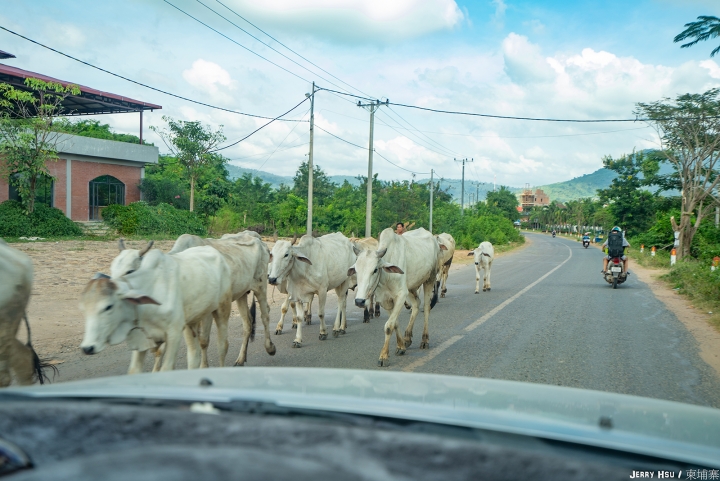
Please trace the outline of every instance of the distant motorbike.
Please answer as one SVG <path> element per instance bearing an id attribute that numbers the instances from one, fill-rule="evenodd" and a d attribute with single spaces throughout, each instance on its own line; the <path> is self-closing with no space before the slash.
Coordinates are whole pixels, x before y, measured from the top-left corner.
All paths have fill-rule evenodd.
<path id="1" fill-rule="evenodd" d="M 616 289 L 618 284 L 624 283 L 627 279 L 627 274 L 624 270 L 624 265 L 622 259 L 619 257 L 613 257 L 608 263 L 608 268 L 604 275 L 605 281 L 611 284 L 613 289 Z"/>
<path id="2" fill-rule="evenodd" d="M 552 234 L 553 239 L 554 238 L 556 237 L 556 233 L 554 231 Z"/>
<path id="3" fill-rule="evenodd" d="M 589 247 L 590 243 L 590 241 L 586 239 L 584 239 L 582 245 L 583 243 L 583 247 L 587 249 Z"/>

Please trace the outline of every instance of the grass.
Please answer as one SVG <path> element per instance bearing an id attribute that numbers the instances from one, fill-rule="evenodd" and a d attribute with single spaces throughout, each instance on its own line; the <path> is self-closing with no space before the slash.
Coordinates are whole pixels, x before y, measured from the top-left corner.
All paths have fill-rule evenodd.
<path id="1" fill-rule="evenodd" d="M 525 244 L 525 240 L 523 238 L 522 242 L 512 242 L 500 245 L 493 245 L 495 253 L 502 253 L 510 251 L 522 246 Z"/>

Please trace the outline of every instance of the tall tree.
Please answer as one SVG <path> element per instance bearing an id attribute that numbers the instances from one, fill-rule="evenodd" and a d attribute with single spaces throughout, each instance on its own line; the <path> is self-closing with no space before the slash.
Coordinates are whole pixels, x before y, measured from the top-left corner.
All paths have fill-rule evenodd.
<path id="1" fill-rule="evenodd" d="M 222 132 L 222 125 L 216 131 L 198 121 L 189 121 L 175 120 L 167 116 L 162 116 L 163 120 L 167 123 L 167 128 L 149 127 L 159 135 L 168 148 L 186 170 L 186 174 L 190 182 L 190 211 L 194 211 L 194 202 L 196 183 L 202 172 L 203 168 L 211 164 L 217 159 L 213 152 L 226 138 Z"/>
<path id="2" fill-rule="evenodd" d="M 18 190 L 22 204 L 28 213 L 32 213 L 34 209 L 37 182 L 41 176 L 50 176 L 46 162 L 57 160 L 57 148 L 62 139 L 61 134 L 53 125 L 53 120 L 63 113 L 63 102 L 70 95 L 77 95 L 81 92 L 76 85 L 64 85 L 54 82 L 47 82 L 33 78 L 27 78 L 24 83 L 29 90 L 17 89 L 8 84 L 0 83 L 0 156 L 3 160 L 0 165 L 3 177 Z"/>
<path id="3" fill-rule="evenodd" d="M 486 199 L 487 205 L 496 209 L 498 213 L 513 221 L 519 217 L 519 213 L 517 209 L 519 202 L 515 194 L 513 194 L 506 186 L 502 186 L 496 191 L 486 193 Z"/>
<path id="4" fill-rule="evenodd" d="M 322 205 L 327 199 L 331 197 L 337 188 L 337 184 L 333 183 L 319 165 L 315 165 L 313 171 L 313 198 L 316 203 Z M 293 179 L 293 192 L 296 196 L 307 199 L 308 191 L 308 162 L 304 161 L 299 167 Z"/>
<path id="5" fill-rule="evenodd" d="M 679 235 L 679 258 L 689 255 L 693 237 L 704 219 L 720 202 L 717 193 L 720 178 L 720 89 L 715 88 L 701 94 L 683 94 L 673 100 L 668 98 L 651 103 L 637 103 L 635 114 L 649 119 L 648 123 L 655 128 L 660 139 L 661 152 L 674 167 L 678 175 L 678 179 L 682 187 L 680 222 L 672 218 L 673 228 Z"/>
<path id="6" fill-rule="evenodd" d="M 686 29 L 674 38 L 674 42 L 677 43 L 692 38 L 693 40 L 682 45 L 681 48 L 687 48 L 698 43 L 712 38 L 716 38 L 720 36 L 720 18 L 713 16 L 699 16 L 696 21 L 685 24 Z M 720 51 L 720 45 L 711 52 L 711 58 Z"/>

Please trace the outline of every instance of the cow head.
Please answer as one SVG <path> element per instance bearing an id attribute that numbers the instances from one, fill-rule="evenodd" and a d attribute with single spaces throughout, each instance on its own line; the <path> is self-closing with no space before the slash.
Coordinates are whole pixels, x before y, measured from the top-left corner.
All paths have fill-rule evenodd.
<path id="1" fill-rule="evenodd" d="M 371 250 L 364 250 L 359 253 L 355 265 L 348 270 L 348 277 L 357 276 L 357 284 L 355 304 L 359 307 L 365 307 L 365 301 L 373 295 L 380 280 L 381 273 L 383 272 L 398 274 L 404 274 L 404 271 L 397 266 L 388 263 L 383 260 L 383 257 L 386 253 L 387 249 L 383 248 L 377 251 Z"/>
<path id="2" fill-rule="evenodd" d="M 269 285 L 278 285 L 282 283 L 285 277 L 291 269 L 296 260 L 312 265 L 312 262 L 303 254 L 297 250 L 297 247 L 293 246 L 291 242 L 283 240 L 279 240 L 273 247 L 270 256 L 270 264 L 268 278 Z"/>
<path id="3" fill-rule="evenodd" d="M 154 241 L 149 241 L 147 245 L 142 250 L 130 249 L 126 249 L 122 238 L 119 242 L 120 254 L 111 262 L 111 277 L 114 278 L 129 274 L 139 269 L 141 262 L 143 258 L 153 246 Z"/>
<path id="4" fill-rule="evenodd" d="M 85 318 L 85 331 L 83 340 L 80 346 L 85 354 L 94 354 L 102 351 L 109 345 L 114 345 L 124 341 L 135 326 L 137 318 L 137 305 L 150 304 L 160 305 L 153 298 L 131 289 L 127 283 L 114 281 L 104 274 L 97 274 L 87 285 L 80 297 L 80 309 L 83 313 Z"/>

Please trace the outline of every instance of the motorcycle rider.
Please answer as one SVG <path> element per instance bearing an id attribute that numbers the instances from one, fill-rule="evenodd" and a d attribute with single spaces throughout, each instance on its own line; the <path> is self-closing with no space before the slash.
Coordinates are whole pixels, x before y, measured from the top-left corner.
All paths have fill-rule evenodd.
<path id="1" fill-rule="evenodd" d="M 585 242 L 590 243 L 590 236 L 586 234 L 584 234 L 582 240 L 584 245 Z"/>
<path id="2" fill-rule="evenodd" d="M 629 275 L 628 268 L 628 261 L 627 257 L 624 252 L 627 247 L 632 247 L 626 239 L 623 232 L 623 254 L 621 258 L 623 262 L 623 268 L 626 275 Z M 603 268 L 601 272 L 603 274 L 607 272 L 608 263 L 611 259 L 610 255 L 606 255 L 603 260 Z M 618 226 L 616 226 L 611 229 L 611 232 L 622 232 Z M 608 244 L 608 240 L 606 240 L 601 247 L 602 251 L 606 248 Z"/>
<path id="3" fill-rule="evenodd" d="M 556 232 L 554 229 L 552 232 L 552 236 L 555 237 L 556 236 Z"/>

